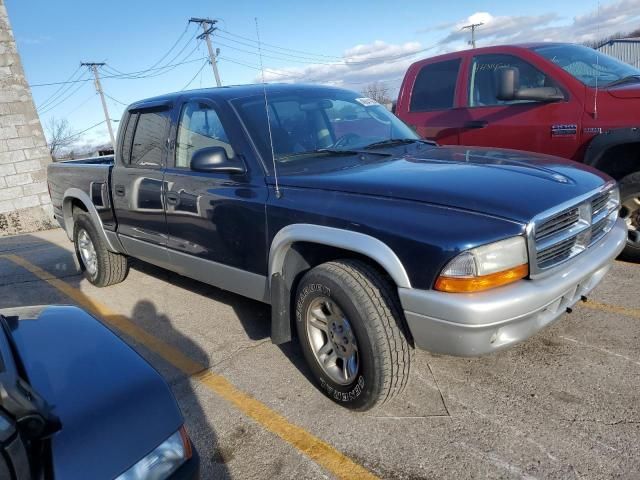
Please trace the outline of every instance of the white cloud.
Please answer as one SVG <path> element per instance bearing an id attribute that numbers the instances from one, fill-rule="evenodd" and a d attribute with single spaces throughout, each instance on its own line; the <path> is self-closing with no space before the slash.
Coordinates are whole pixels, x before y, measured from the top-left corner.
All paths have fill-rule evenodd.
<path id="1" fill-rule="evenodd" d="M 327 84 L 357 89 L 372 81 L 386 81 L 392 89 L 398 86 L 406 69 L 414 61 L 417 54 L 425 51 L 423 47 L 419 42 L 409 42 L 402 44 L 389 44 L 380 40 L 367 44 L 359 44 L 344 51 L 341 61 L 312 64 L 302 67 L 290 67 L 278 69 L 270 68 L 265 68 L 265 80 L 271 82 L 306 82 Z M 261 81 L 260 77 L 255 81 Z"/>
<path id="2" fill-rule="evenodd" d="M 556 41 L 581 42 L 598 39 L 620 32 L 627 32 L 640 27 L 640 0 L 616 0 L 604 3 L 589 12 L 570 19 L 563 18 L 553 12 L 532 15 L 500 16 L 484 11 L 479 11 L 459 21 L 442 24 L 420 32 L 439 30 L 448 31 L 441 40 L 428 47 L 416 41 L 402 44 L 392 44 L 379 40 L 366 44 L 359 44 L 345 50 L 340 61 L 311 64 L 303 67 L 265 68 L 265 80 L 271 82 L 304 82 L 328 84 L 356 89 L 375 81 L 384 81 L 395 95 L 407 67 L 416 59 L 435 54 L 467 49 L 470 35 L 468 30 L 461 30 L 463 26 L 473 23 L 484 23 L 477 30 L 477 46 L 540 41 Z M 257 77 L 256 81 L 261 81 L 261 77 Z"/>
<path id="3" fill-rule="evenodd" d="M 439 26 L 439 28 L 449 30 L 448 34 L 438 42 L 440 52 L 452 51 L 466 45 L 470 37 L 469 30 L 460 30 L 463 26 L 473 23 L 484 23 L 476 30 L 477 46 L 511 43 L 520 43 L 538 41 L 551 41 L 582 42 L 599 39 L 617 33 L 625 33 L 640 27 L 640 0 L 618 0 L 605 3 L 585 14 L 577 16 L 567 22 L 555 13 L 547 13 L 525 16 L 495 16 L 488 12 L 477 12 L 470 16 L 457 22 Z"/>

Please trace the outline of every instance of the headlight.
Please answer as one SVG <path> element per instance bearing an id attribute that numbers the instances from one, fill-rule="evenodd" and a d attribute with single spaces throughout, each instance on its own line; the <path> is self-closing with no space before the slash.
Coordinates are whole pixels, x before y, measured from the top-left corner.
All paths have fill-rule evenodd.
<path id="1" fill-rule="evenodd" d="M 192 456 L 191 444 L 183 426 L 159 446 L 124 473 L 118 476 L 116 480 L 164 480 L 186 461 Z"/>
<path id="2" fill-rule="evenodd" d="M 434 289 L 446 292 L 464 293 L 482 291 L 517 281 L 527 276 L 529 272 L 528 267 L 528 257 L 525 239 L 521 236 L 511 238 L 475 248 L 461 253 L 447 264 L 436 281 Z"/>

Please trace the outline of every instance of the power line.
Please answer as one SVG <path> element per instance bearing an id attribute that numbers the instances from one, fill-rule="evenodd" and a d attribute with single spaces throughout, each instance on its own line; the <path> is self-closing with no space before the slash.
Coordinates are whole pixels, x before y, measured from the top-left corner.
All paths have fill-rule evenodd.
<path id="1" fill-rule="evenodd" d="M 113 101 L 124 106 L 128 106 L 128 104 L 120 101 L 105 92 L 103 92 L 105 96 L 112 100 Z"/>
<path id="2" fill-rule="evenodd" d="M 197 77 L 203 70 L 206 65 L 207 65 L 208 61 L 205 61 L 188 83 L 180 90 L 182 91 L 186 90 Z"/>
<path id="3" fill-rule="evenodd" d="M 67 90 L 68 94 L 52 104 L 48 105 L 45 109 L 38 111 L 38 114 L 41 115 L 45 114 L 56 108 L 62 104 L 78 92 L 86 84 L 82 83 L 73 88 L 71 85 Z"/>
<path id="4" fill-rule="evenodd" d="M 91 100 L 95 97 L 95 93 L 92 93 L 90 97 L 88 97 L 75 107 L 61 116 L 66 117 L 67 117 L 85 105 Z"/>
<path id="5" fill-rule="evenodd" d="M 70 84 L 85 83 L 92 80 L 90 77 L 88 78 L 69 81 L 44 83 L 36 84 L 31 84 L 30 87 L 37 87 L 57 85 Z M 149 71 L 147 70 L 141 70 L 141 71 L 107 75 L 106 75 L 101 78 L 126 79 L 132 79 L 130 77 L 135 74 Z M 187 60 L 174 64 L 156 68 L 152 70 L 162 70 L 171 67 L 175 67 L 186 64 L 196 62 L 202 60 L 207 57 L 200 57 L 195 59 Z M 154 74 L 147 76 L 133 77 L 136 78 L 146 78 L 159 75 L 166 73 L 171 70 L 167 70 L 159 74 Z M 104 65 L 109 69 L 114 70 L 112 66 Z"/>
<path id="6" fill-rule="evenodd" d="M 103 120 L 91 126 L 86 129 L 76 133 L 70 136 L 69 138 L 73 138 L 78 136 L 104 123 L 106 123 L 106 120 Z"/>
<path id="7" fill-rule="evenodd" d="M 53 94 L 52 94 L 40 104 L 38 108 L 40 109 L 46 107 L 51 101 L 55 101 L 54 98 L 60 92 L 65 88 L 63 83 L 59 88 L 55 90 Z M 81 69 L 81 68 L 80 64 L 76 69 L 69 77 L 66 81 L 72 80 Z M 61 96 L 64 93 L 60 93 Z"/>
<path id="8" fill-rule="evenodd" d="M 217 29 L 215 26 L 218 20 L 213 20 L 206 18 L 196 18 L 192 17 L 189 21 L 191 23 L 199 23 L 203 30 L 203 33 L 197 37 L 198 39 L 205 40 L 208 49 L 209 59 L 214 75 L 217 87 L 221 87 L 222 85 L 217 66 L 217 60 L 216 58 L 219 53 L 219 49 L 214 50 L 211 41 L 211 34 Z"/>
<path id="9" fill-rule="evenodd" d="M 262 41 L 262 45 L 270 46 L 270 47 L 288 51 L 305 54 L 307 55 L 320 57 L 340 59 L 343 59 L 343 57 L 330 55 L 321 54 L 317 54 L 300 50 L 293 49 L 263 42 Z M 219 28 L 220 31 L 232 36 L 238 38 L 249 41 L 253 43 L 257 43 L 258 42 L 254 39 L 235 34 L 226 30 Z"/>

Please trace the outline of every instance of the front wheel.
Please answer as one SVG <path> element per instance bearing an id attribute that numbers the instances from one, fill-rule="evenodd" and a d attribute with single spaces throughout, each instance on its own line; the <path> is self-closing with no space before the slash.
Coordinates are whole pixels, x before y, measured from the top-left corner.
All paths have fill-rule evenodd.
<path id="1" fill-rule="evenodd" d="M 640 262 L 640 172 L 636 172 L 623 178 L 619 183 L 621 200 L 620 217 L 624 219 L 628 228 L 628 236 L 626 246 L 621 255 L 621 258 L 631 261 Z"/>
<path id="2" fill-rule="evenodd" d="M 363 262 L 354 260 L 340 260 L 326 263 L 318 266 L 306 273 L 299 283 L 296 298 L 296 322 L 298 335 L 305 358 L 319 387 L 329 398 L 348 408 L 356 410 L 367 410 L 383 403 L 401 392 L 408 382 L 412 351 L 407 339 L 407 332 L 396 295 L 390 282 L 372 267 Z"/>

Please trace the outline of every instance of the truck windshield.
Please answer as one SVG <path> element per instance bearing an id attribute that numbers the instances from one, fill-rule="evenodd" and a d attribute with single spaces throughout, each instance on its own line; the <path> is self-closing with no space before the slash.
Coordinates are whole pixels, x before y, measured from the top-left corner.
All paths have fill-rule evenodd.
<path id="1" fill-rule="evenodd" d="M 584 84 L 590 87 L 600 86 L 604 87 L 614 84 L 618 84 L 621 80 L 640 81 L 640 70 L 603 53 L 585 46 L 568 44 L 533 47 L 534 51 L 562 68 Z"/>
<path id="2" fill-rule="evenodd" d="M 374 148 L 393 144 L 389 140 L 401 142 L 419 140 L 418 136 L 405 124 L 377 102 L 350 91 L 328 88 L 309 89 L 301 88 L 268 93 L 269 117 L 275 161 L 283 165 L 303 161 L 307 167 L 318 166 L 331 156 L 344 154 L 369 147 Z M 271 150 L 264 95 L 257 95 L 238 99 L 232 102 L 269 169 L 271 166 Z"/>

